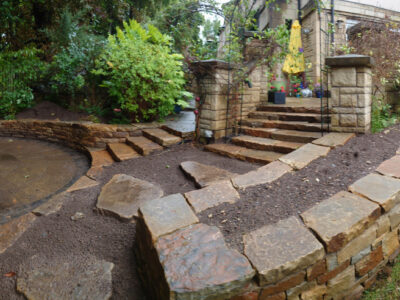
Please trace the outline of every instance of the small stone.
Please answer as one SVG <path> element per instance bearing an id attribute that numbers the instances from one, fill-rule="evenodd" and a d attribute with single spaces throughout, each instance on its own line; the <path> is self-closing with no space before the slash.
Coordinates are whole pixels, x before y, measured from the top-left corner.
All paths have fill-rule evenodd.
<path id="1" fill-rule="evenodd" d="M 385 161 L 377 168 L 377 172 L 387 176 L 391 176 L 393 177 L 400 178 L 400 155 L 396 155 L 390 159 Z"/>
<path id="2" fill-rule="evenodd" d="M 399 226 L 400 224 L 400 203 L 393 208 L 392 209 L 389 213 L 388 218 L 389 216 L 390 226 L 392 230 L 393 230 Z"/>
<path id="3" fill-rule="evenodd" d="M 351 138 L 355 137 L 355 133 L 329 133 L 320 138 L 313 141 L 312 143 L 318 145 L 333 148 L 337 148 L 335 147 L 341 146 L 347 143 Z"/>
<path id="4" fill-rule="evenodd" d="M 305 281 L 305 272 L 300 272 L 283 280 L 273 285 L 265 286 L 262 291 L 260 297 L 261 295 L 261 298 L 279 293 L 285 291 L 298 285 Z"/>
<path id="5" fill-rule="evenodd" d="M 314 280 L 316 278 L 320 275 L 325 273 L 327 270 L 326 260 L 325 259 L 316 263 L 312 266 L 307 269 L 307 280 L 310 281 Z"/>
<path id="6" fill-rule="evenodd" d="M 67 192 L 71 192 L 89 188 L 96 186 L 99 184 L 97 181 L 93 180 L 86 176 L 82 176 L 79 180 L 75 182 L 72 186 L 67 189 Z"/>
<path id="7" fill-rule="evenodd" d="M 296 217 L 291 217 L 272 225 L 265 226 L 244 236 L 244 252 L 258 272 L 258 278 L 260 285 L 272 284 L 282 279 L 286 276 L 309 266 L 315 261 L 323 259 L 324 251 L 323 247 L 313 235 L 303 225 Z"/>
<path id="8" fill-rule="evenodd" d="M 179 164 L 184 173 L 195 181 L 196 185 L 201 188 L 205 187 L 215 182 L 223 180 L 228 180 L 236 174 L 230 172 L 213 166 L 203 164 L 193 161 L 186 161 Z"/>
<path id="9" fill-rule="evenodd" d="M 294 151 L 279 158 L 279 160 L 285 163 L 294 169 L 297 170 L 304 168 L 314 160 L 322 156 L 326 156 L 329 153 L 330 149 L 329 147 L 325 147 L 312 144 L 308 143 Z"/>
<path id="10" fill-rule="evenodd" d="M 103 260 L 99 260 L 92 256 L 82 257 L 75 257 L 71 255 L 61 256 L 54 259 L 41 258 L 41 262 L 31 262 L 32 269 L 22 271 L 19 275 L 17 281 L 17 290 L 25 295 L 28 300 L 55 299 L 91 299 L 106 300 L 111 298 L 112 294 L 112 271 L 114 264 Z"/>
<path id="11" fill-rule="evenodd" d="M 364 196 L 373 201 L 381 205 L 386 212 L 393 208 L 396 204 L 400 202 L 400 180 L 389 177 L 376 174 L 369 174 L 352 184 L 348 189 L 352 192 Z"/>
<path id="12" fill-rule="evenodd" d="M 71 220 L 75 221 L 80 219 L 84 218 L 84 214 L 81 212 L 76 212 L 72 217 L 71 215 Z"/>
<path id="13" fill-rule="evenodd" d="M 326 294 L 327 290 L 327 287 L 324 285 L 318 285 L 313 288 L 304 292 L 301 293 L 301 300 L 321 300 L 324 294 Z"/>
<path id="14" fill-rule="evenodd" d="M 125 220 L 130 220 L 133 216 L 138 217 L 138 210 L 141 204 L 151 200 L 159 198 L 163 196 L 163 192 L 161 188 L 149 182 L 141 180 L 131 176 L 123 174 L 115 174 L 112 178 L 102 189 L 97 201 L 97 208 L 102 211 L 110 212 Z"/>
<path id="15" fill-rule="evenodd" d="M 206 187 L 199 190 L 195 190 L 184 194 L 186 198 L 190 204 L 194 209 L 196 213 L 198 213 L 211 207 L 213 207 L 223 203 L 234 203 L 241 198 L 236 189 L 232 185 L 230 181 L 222 181 L 209 185 Z"/>
<path id="16" fill-rule="evenodd" d="M 307 226 L 316 232 L 326 245 L 329 253 L 337 251 L 362 232 L 380 216 L 380 207 L 376 204 L 368 200 L 348 192 L 342 191 L 316 205 L 300 215 Z"/>
<path id="17" fill-rule="evenodd" d="M 352 257 L 351 258 L 351 264 L 355 264 L 367 255 L 371 253 L 371 247 L 369 244 L 369 246 L 362 250 L 358 253 Z"/>

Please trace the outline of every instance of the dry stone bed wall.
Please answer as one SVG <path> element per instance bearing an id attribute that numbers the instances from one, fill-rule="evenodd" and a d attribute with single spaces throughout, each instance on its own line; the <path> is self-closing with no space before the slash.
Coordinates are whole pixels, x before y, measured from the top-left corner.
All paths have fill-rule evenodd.
<path id="1" fill-rule="evenodd" d="M 318 148 L 315 152 L 304 146 L 296 150 L 298 154 L 305 150 L 308 162 L 299 162 L 301 155 L 291 156 L 292 167 L 285 163 L 285 158 L 243 175 L 234 176 L 230 181 L 225 180 L 208 186 L 193 193 L 185 193 L 186 199 L 179 194 L 148 202 L 140 208 L 137 230 L 137 244 L 135 251 L 140 263 L 140 272 L 152 299 L 203 299 L 262 300 L 357 299 L 373 284 L 379 271 L 389 262 L 393 261 L 400 251 L 399 235 L 400 221 L 400 162 L 399 153 L 390 160 L 386 161 L 373 173 L 359 180 L 350 186 L 348 191 L 343 191 L 323 201 L 297 217 L 293 216 L 275 224 L 262 227 L 244 236 L 245 249 L 243 254 L 227 247 L 218 228 L 200 223 L 194 212 L 199 210 L 194 202 L 202 198 L 201 190 L 207 198 L 209 207 L 219 204 L 221 199 L 212 200 L 212 190 L 215 186 L 217 196 L 220 191 L 241 188 L 274 181 L 285 173 L 293 171 L 324 155 L 329 149 L 345 143 L 354 135 L 331 133 L 313 143 L 327 149 L 323 152 Z M 223 201 L 235 201 L 233 197 L 227 197 Z"/>

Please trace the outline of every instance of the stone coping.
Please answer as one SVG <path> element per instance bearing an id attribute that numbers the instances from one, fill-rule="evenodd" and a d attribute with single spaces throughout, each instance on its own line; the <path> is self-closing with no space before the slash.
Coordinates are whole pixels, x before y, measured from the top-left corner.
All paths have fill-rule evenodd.
<path id="1" fill-rule="evenodd" d="M 155 209 L 150 201 L 144 208 L 148 217 L 142 214 L 137 227 L 137 245 L 135 252 L 146 270 L 141 270 L 145 285 L 155 299 L 226 299 L 235 300 L 256 299 L 260 300 L 273 299 L 345 299 L 359 299 L 364 289 L 368 288 L 374 281 L 378 272 L 400 252 L 399 232 L 400 220 L 400 187 L 396 184 L 400 179 L 371 173 L 381 178 L 375 182 L 381 188 L 387 182 L 391 188 L 384 196 L 369 192 L 368 188 L 374 190 L 374 186 L 368 187 L 358 184 L 356 193 L 343 191 L 309 209 L 298 217 L 293 216 L 244 235 L 244 255 L 233 254 L 220 239 L 222 235 L 218 228 L 199 223 L 192 213 L 199 209 L 191 206 L 193 199 L 186 194 L 186 201 L 179 210 L 173 206 L 162 207 L 163 200 L 153 200 Z M 272 182 L 285 174 L 295 171 L 281 160 L 262 167 L 257 170 L 232 178 L 230 184 L 236 189 L 252 187 L 252 178 L 256 178 L 256 184 Z M 220 199 L 212 200 L 213 183 L 206 188 L 197 190 L 198 199 L 204 189 L 207 205 L 212 206 L 220 204 Z M 318 144 L 326 144 L 327 152 L 336 146 L 328 136 Z M 347 135 L 338 139 L 338 146 L 347 142 L 353 135 Z M 162 224 L 151 216 L 162 213 Z M 219 262 L 221 251 L 226 252 L 225 261 Z M 249 265 L 253 268 L 255 273 L 254 277 L 250 278 Z M 217 243 L 219 247 L 205 247 L 204 243 L 208 244 Z M 326 154 L 317 151 L 314 159 Z M 145 225 L 148 221 L 157 223 L 150 226 Z M 215 269 L 209 266 L 214 263 Z M 214 189 L 222 189 L 216 185 Z M 278 171 L 284 165 L 283 171 Z M 212 274 L 219 274 L 217 278 Z"/>
<path id="2" fill-rule="evenodd" d="M 349 54 L 351 55 L 344 55 L 331 57 L 327 57 L 325 60 L 325 64 L 331 67 L 370 67 L 374 65 L 374 61 L 372 57 L 368 56 L 353 54 Z"/>

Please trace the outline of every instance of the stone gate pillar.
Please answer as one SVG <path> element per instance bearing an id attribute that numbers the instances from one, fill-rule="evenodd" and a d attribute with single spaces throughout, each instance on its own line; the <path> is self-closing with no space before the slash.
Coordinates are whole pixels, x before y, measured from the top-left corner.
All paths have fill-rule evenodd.
<path id="1" fill-rule="evenodd" d="M 354 55 L 342 55 L 344 56 L 326 57 L 325 64 L 331 68 L 330 72 L 331 94 L 331 130 L 338 132 L 348 132 L 365 133 L 370 130 L 371 120 L 372 88 L 372 81 L 371 68 L 373 64 L 373 60 L 370 56 Z"/>

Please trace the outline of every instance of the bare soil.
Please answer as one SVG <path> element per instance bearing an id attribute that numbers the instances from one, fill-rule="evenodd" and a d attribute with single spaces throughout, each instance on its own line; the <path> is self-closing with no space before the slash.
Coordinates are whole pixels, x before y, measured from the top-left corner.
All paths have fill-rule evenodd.
<path id="1" fill-rule="evenodd" d="M 81 112 L 73 112 L 66 109 L 52 102 L 44 101 L 39 103 L 33 107 L 22 111 L 16 115 L 16 119 L 27 119 L 48 120 L 71 121 L 79 121 L 87 119 L 88 114 Z"/>

